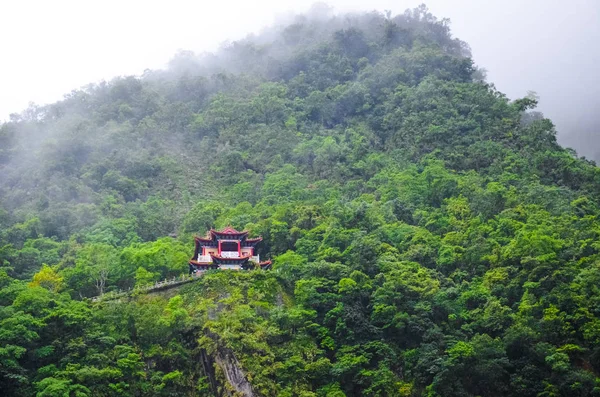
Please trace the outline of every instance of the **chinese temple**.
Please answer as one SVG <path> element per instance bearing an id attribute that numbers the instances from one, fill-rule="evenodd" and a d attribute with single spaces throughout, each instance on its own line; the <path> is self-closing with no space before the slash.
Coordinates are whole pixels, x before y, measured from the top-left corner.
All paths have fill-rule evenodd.
<path id="1" fill-rule="evenodd" d="M 248 238 L 248 231 L 238 231 L 231 227 L 228 227 L 220 231 L 212 229 L 208 232 L 207 236 L 203 238 L 199 237 L 195 237 L 195 250 L 194 255 L 189 262 L 189 270 L 190 274 L 205 270 L 214 269 L 245 270 L 258 266 L 263 269 L 270 269 L 271 265 L 271 261 L 267 261 L 261 262 L 259 256 L 255 254 L 255 246 L 262 241 L 262 237 L 254 238 Z"/>

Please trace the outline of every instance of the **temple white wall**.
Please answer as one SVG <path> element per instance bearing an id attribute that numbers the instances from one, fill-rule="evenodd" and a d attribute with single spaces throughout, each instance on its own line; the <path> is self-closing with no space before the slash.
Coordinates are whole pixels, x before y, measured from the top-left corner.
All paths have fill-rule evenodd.
<path id="1" fill-rule="evenodd" d="M 220 264 L 220 269 L 225 270 L 240 270 L 242 269 L 240 265 L 234 264 L 230 264 L 226 265 L 222 264 L 221 266 Z"/>

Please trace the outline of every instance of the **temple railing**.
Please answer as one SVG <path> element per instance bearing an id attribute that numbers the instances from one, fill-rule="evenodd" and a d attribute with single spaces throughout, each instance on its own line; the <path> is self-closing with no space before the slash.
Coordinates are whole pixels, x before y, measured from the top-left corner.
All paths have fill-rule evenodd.
<path id="1" fill-rule="evenodd" d="M 198 255 L 198 257 L 197 261 L 200 262 L 212 262 L 212 257 L 209 255 Z"/>
<path id="2" fill-rule="evenodd" d="M 239 258 L 240 256 L 238 252 L 236 251 L 221 251 L 221 252 L 220 256 L 226 258 Z"/>
<path id="3" fill-rule="evenodd" d="M 259 255 L 255 255 L 257 256 L 253 256 L 249 259 L 254 262 L 259 263 L 260 261 Z"/>

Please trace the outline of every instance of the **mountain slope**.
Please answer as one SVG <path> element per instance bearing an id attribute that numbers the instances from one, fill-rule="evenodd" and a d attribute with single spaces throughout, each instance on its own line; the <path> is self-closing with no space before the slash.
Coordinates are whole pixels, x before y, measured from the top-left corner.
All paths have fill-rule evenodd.
<path id="1" fill-rule="evenodd" d="M 598 300 L 599 168 L 557 145 L 552 122 L 528 111 L 536 106 L 532 98 L 510 101 L 486 82 L 470 58 L 467 45 L 451 36 L 448 25 L 421 8 L 393 17 L 377 13 L 340 16 L 306 15 L 208 55 L 177 54 L 169 68 L 76 90 L 54 105 L 29 109 L 0 127 L 0 265 L 0 385 L 9 395 L 178 395 L 385 396 L 485 396 L 593 395 L 600 366 Z M 125 302 L 93 305 L 84 298 L 181 274 L 193 249 L 192 235 L 229 224 L 265 238 L 259 254 L 274 258 L 273 272 L 211 273 L 172 296 L 148 295 Z"/>

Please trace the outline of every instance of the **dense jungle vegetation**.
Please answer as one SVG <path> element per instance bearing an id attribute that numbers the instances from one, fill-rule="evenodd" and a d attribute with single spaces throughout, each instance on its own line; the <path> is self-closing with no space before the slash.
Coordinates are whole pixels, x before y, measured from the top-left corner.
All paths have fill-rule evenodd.
<path id="1" fill-rule="evenodd" d="M 5 396 L 205 396 L 220 395 L 293 396 L 600 396 L 600 168 L 556 144 L 554 125 L 534 110 L 536 98 L 507 100 L 473 63 L 466 43 L 452 37 L 447 21 L 434 18 L 424 6 L 393 17 L 388 12 L 330 16 L 317 10 L 228 45 L 213 54 L 177 53 L 166 70 L 148 71 L 140 77 L 124 77 L 71 92 L 56 104 L 28 109 L 0 127 L 0 389 Z M 273 271 L 213 272 L 179 289 L 93 304 L 89 297 L 186 273 L 195 235 L 228 225 L 264 238 L 259 254 L 274 259 Z"/>

